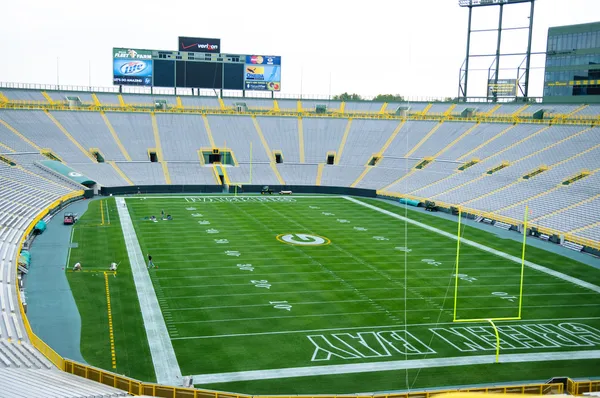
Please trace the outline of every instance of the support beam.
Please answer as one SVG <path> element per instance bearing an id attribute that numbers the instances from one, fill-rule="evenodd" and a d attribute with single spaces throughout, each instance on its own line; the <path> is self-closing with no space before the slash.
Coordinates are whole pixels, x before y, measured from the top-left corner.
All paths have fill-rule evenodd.
<path id="1" fill-rule="evenodd" d="M 113 138 L 113 139 L 119 148 L 121 152 L 127 161 L 131 161 L 132 160 L 130 156 L 121 141 L 117 133 L 104 112 L 105 111 L 101 111 L 100 114 L 104 121 Z"/>
<path id="2" fill-rule="evenodd" d="M 303 121 L 302 117 L 298 117 L 298 129 L 299 149 L 299 157 L 300 163 L 305 163 L 305 151 L 304 146 L 303 125 Z"/>
<path id="3" fill-rule="evenodd" d="M 212 148 L 216 148 L 215 142 L 214 141 L 209 123 L 207 116 L 203 114 L 202 116 L 204 123 L 205 127 L 211 147 Z"/>
<path id="4" fill-rule="evenodd" d="M 349 118 L 346 127 L 341 141 L 335 158 L 335 165 L 338 165 L 342 156 L 345 145 L 350 131 L 352 122 L 352 118 Z"/>
<path id="5" fill-rule="evenodd" d="M 74 138 L 51 113 L 47 110 L 43 111 L 46 115 L 69 140 L 83 153 L 94 163 L 97 163 L 97 160 L 77 142 Z"/>
<path id="6" fill-rule="evenodd" d="M 318 166 L 316 179 L 315 184 L 316 186 L 320 186 L 321 184 L 323 169 L 325 165 L 324 163 L 320 163 Z"/>
<path id="7" fill-rule="evenodd" d="M 134 184 L 127 176 L 116 164 L 114 161 L 108 161 L 107 163 L 111 165 L 116 172 L 130 185 L 134 185 Z"/>

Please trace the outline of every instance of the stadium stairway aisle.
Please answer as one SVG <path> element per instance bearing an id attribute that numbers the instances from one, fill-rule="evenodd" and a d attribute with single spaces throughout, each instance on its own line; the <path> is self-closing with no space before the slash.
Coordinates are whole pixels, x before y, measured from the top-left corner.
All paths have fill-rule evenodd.
<path id="1" fill-rule="evenodd" d="M 43 340 L 62 356 L 79 362 L 86 363 L 81 354 L 80 349 L 81 319 L 67 280 L 64 268 L 66 264 L 72 226 L 62 225 L 62 214 L 67 211 L 76 213 L 80 216 L 88 209 L 89 200 L 84 200 L 73 203 L 49 221 L 47 231 L 36 238 L 31 248 L 32 260 L 30 271 L 27 276 L 28 318 L 33 331 Z"/>

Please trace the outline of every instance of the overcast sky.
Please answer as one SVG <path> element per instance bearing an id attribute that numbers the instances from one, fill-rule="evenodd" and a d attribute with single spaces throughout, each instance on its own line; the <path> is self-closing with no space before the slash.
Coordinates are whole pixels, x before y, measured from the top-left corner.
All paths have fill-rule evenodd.
<path id="1" fill-rule="evenodd" d="M 280 1 L 266 0 L 256 2 L 229 0 L 203 1 L 164 0 L 128 1 L 104 0 L 85 1 L 81 0 L 0 0 L 0 81 L 7 82 L 56 84 L 58 78 L 60 84 L 107 87 L 112 85 L 112 47 L 128 47 L 146 49 L 177 50 L 177 36 L 220 37 L 222 50 L 228 53 L 282 55 L 282 93 L 327 95 L 347 91 L 369 96 L 381 93 L 397 93 L 414 99 L 428 97 L 455 97 L 457 93 L 459 70 L 465 56 L 467 9 L 458 6 L 458 0 L 328 0 Z M 598 21 L 600 17 L 600 0 L 536 0 L 533 51 L 545 51 L 548 27 Z M 474 28 L 493 28 L 497 26 L 498 7 L 485 7 L 474 10 Z M 529 5 L 505 6 L 505 27 L 526 26 Z M 526 31 L 510 31 L 504 37 L 503 51 L 525 51 Z M 473 51 L 477 53 L 495 52 L 495 32 L 474 35 Z M 485 95 L 486 71 L 473 71 L 470 80 L 470 95 Z M 542 95 L 543 71 L 539 69 L 532 74 L 530 95 Z M 505 60 L 501 67 L 515 68 L 522 62 L 522 56 Z M 475 61 L 472 67 L 487 69 L 492 62 L 492 58 Z M 499 78 L 516 78 L 515 69 L 502 71 Z M 544 56 L 535 56 L 531 64 L 543 68 Z"/>

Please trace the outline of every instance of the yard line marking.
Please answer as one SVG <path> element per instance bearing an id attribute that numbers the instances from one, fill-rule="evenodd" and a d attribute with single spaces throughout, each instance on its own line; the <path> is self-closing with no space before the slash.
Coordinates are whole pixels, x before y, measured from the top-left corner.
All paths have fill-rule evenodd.
<path id="1" fill-rule="evenodd" d="M 277 292 L 259 292 L 255 293 L 228 294 L 206 295 L 199 295 L 177 296 L 169 296 L 168 299 L 170 300 L 174 299 L 193 298 L 200 298 L 217 297 L 221 298 L 225 297 L 242 296 L 266 295 L 281 294 Z M 285 293 L 287 294 L 319 293 L 334 292 L 346 292 L 352 290 L 346 289 L 329 289 L 325 290 L 297 291 L 291 291 Z M 364 288 L 361 290 L 391 290 L 400 289 L 400 287 L 393 288 Z M 567 295 L 581 295 L 596 294 L 594 293 L 580 293 L 572 292 Z M 420 287 L 418 288 L 412 288 L 415 289 L 430 289 L 430 287 Z M 532 287 L 537 286 L 541 284 L 535 284 L 530 286 Z M 543 284 L 546 285 L 557 285 L 555 284 Z M 500 286 L 508 286 L 506 285 L 497 285 Z M 566 283 L 562 282 L 558 285 Z M 557 293 L 553 295 L 560 295 Z M 487 286 L 493 286 L 492 284 Z M 518 286 L 517 284 L 512 286 Z"/>
<path id="2" fill-rule="evenodd" d="M 252 284 L 248 283 L 243 283 L 239 284 L 227 284 L 205 285 L 187 285 L 181 286 L 165 287 L 165 289 L 199 288 L 218 287 L 228 287 L 243 286 L 252 287 Z M 270 281 L 278 285 L 287 284 L 297 284 L 306 283 L 310 284 L 323 283 L 333 283 L 335 282 L 342 283 L 338 280 L 322 280 L 316 281 L 312 280 L 300 281 L 278 281 L 274 280 Z M 379 278 L 368 278 L 364 279 L 351 279 L 351 281 L 379 281 L 384 280 Z M 262 274 L 250 274 L 244 276 L 251 276 L 253 277 Z M 275 277 L 280 274 L 269 274 L 269 276 Z M 217 276 L 220 278 L 221 276 Z"/>
<path id="3" fill-rule="evenodd" d="M 373 329 L 392 328 L 398 327 L 400 325 L 383 325 L 381 326 L 342 327 L 334 328 L 317 329 L 307 330 L 296 330 L 280 331 L 262 332 L 215 335 L 193 336 L 181 337 L 172 340 L 186 340 L 205 339 L 254 336 L 286 334 L 307 333 L 332 331 L 353 330 Z M 527 324 L 530 322 L 555 321 L 596 320 L 600 319 L 600 317 L 576 317 L 574 318 L 561 318 L 539 319 L 533 319 L 525 321 L 518 321 L 521 324 Z M 413 327 L 433 326 L 440 325 L 456 325 L 456 322 L 446 322 L 442 323 L 432 323 L 410 324 L 404 326 L 408 328 Z M 486 322 L 464 322 L 464 324 L 489 324 Z M 517 321 L 512 320 L 510 321 L 498 321 L 496 322 L 502 324 L 507 323 L 516 323 Z"/>
<path id="4" fill-rule="evenodd" d="M 291 319 L 311 317 L 327 317 L 351 315 L 364 314 L 379 314 L 383 311 L 375 311 L 373 312 L 361 312 L 343 313 L 321 314 L 297 315 L 284 316 L 264 317 L 242 318 L 235 318 L 203 320 L 181 321 L 170 321 L 167 323 L 176 324 L 216 323 L 220 322 L 264 320 L 273 319 Z M 409 309 L 390 311 L 381 307 L 387 315 L 391 315 L 406 312 L 418 313 L 419 312 L 429 312 L 448 311 L 437 304 L 437 308 Z M 573 304 L 571 305 L 551 305 L 529 306 L 524 306 L 524 308 L 564 308 L 590 306 L 600 306 L 600 304 Z M 465 308 L 463 310 L 478 310 L 501 309 L 514 309 L 517 307 L 511 306 L 507 307 L 503 306 L 496 306 L 494 307 L 487 307 Z M 365 301 L 369 302 L 372 301 L 367 298 Z"/>
<path id="5" fill-rule="evenodd" d="M 231 270 L 235 269 L 234 265 L 240 262 L 238 259 L 230 259 L 232 265 L 219 267 L 202 267 L 182 268 L 176 267 L 168 268 L 164 267 L 153 271 L 156 273 L 186 271 L 198 271 L 224 269 Z M 296 268 L 303 267 L 316 266 L 312 263 L 297 263 L 295 264 L 256 264 L 262 268 L 273 268 L 292 267 Z M 476 268 L 478 267 L 469 268 L 465 267 L 461 269 L 469 270 L 486 270 L 484 271 L 495 270 L 520 269 L 520 267 L 516 266 L 514 267 L 484 267 Z M 409 272 L 415 271 L 416 272 L 424 272 L 422 271 L 433 272 L 443 270 L 448 270 L 445 268 L 434 268 L 428 267 L 423 269 L 413 268 L 409 269 Z M 188 262 L 195 263 L 195 260 L 191 260 L 187 261 L 178 259 L 177 262 L 180 263 Z M 422 261 L 409 261 L 409 263 L 422 264 Z M 330 264 L 330 266 L 344 266 L 344 264 Z M 219 261 L 223 261 L 227 259 L 219 259 Z M 104 267 L 98 267 L 98 269 L 104 269 Z M 208 261 L 214 262 L 214 259 Z M 92 267 L 86 267 L 87 270 Z M 252 261 L 244 261 L 248 263 Z"/>
<path id="6" fill-rule="evenodd" d="M 167 290 L 199 288 L 220 287 L 251 286 L 249 283 L 225 283 L 227 284 L 201 285 L 183 285 L 179 286 L 165 287 Z M 339 280 L 309 280 L 283 281 L 271 280 L 278 285 L 287 284 L 301 284 L 306 283 L 310 284 L 327 283 L 343 283 Z M 521 286 L 518 284 L 508 284 L 504 283 L 499 285 L 493 284 L 466 285 L 462 287 L 465 289 L 475 289 L 485 287 L 504 287 Z M 393 282 L 395 279 L 373 278 L 362 278 L 358 279 L 346 279 L 350 282 L 373 281 L 382 281 Z M 569 282 L 561 281 L 563 282 L 545 283 L 530 283 L 525 285 L 529 287 L 551 285 L 561 285 Z M 506 280 L 506 276 L 483 276 L 477 275 L 478 280 L 489 279 L 487 278 L 496 279 L 501 278 Z M 414 289 L 429 289 L 437 287 L 443 287 L 443 285 L 435 284 L 430 284 L 426 286 L 415 287 Z M 283 274 L 274 273 L 269 274 L 252 274 L 249 276 L 268 276 L 274 278 Z M 538 276 L 531 276 L 530 278 L 546 278 L 548 276 L 540 275 Z M 447 277 L 428 277 L 428 279 L 447 279 Z M 161 295 L 158 301 L 164 301 L 167 296 Z M 230 277 L 232 275 L 217 275 L 220 278 Z M 200 277 L 215 278 L 215 276 L 202 276 Z M 172 278 L 162 278 L 160 279 L 167 280 Z M 345 271 L 337 271 L 340 272 L 347 272 Z"/>
<path id="7" fill-rule="evenodd" d="M 292 319 L 298 318 L 317 317 L 342 316 L 350 315 L 367 314 L 381 314 L 381 311 L 372 311 L 370 312 L 353 312 L 349 313 L 327 314 L 315 314 L 303 315 L 283 316 L 265 317 L 243 318 L 235 318 L 212 320 L 183 321 L 173 322 L 175 324 L 184 324 L 207 323 L 228 322 L 232 322 L 256 320 L 283 319 L 289 318 Z"/>
<path id="8" fill-rule="evenodd" d="M 161 310 L 149 275 L 146 268 L 145 258 L 141 250 L 132 222 L 131 218 L 123 198 L 116 198 L 117 208 L 131 268 L 133 278 L 145 327 L 157 381 L 159 384 L 176 385 L 181 383 L 182 376 Z"/>
<path id="9" fill-rule="evenodd" d="M 194 307 L 175 308 L 170 311 L 193 311 L 215 309 L 237 308 L 258 307 L 271 307 L 271 304 L 252 304 L 248 305 L 240 305 L 218 306 Z M 362 299 L 358 300 L 345 300 L 306 302 L 294 302 L 294 305 L 334 304 L 341 303 L 349 303 L 370 301 L 367 299 Z M 545 294 L 523 294 L 524 297 L 548 296 L 569 295 L 567 296 L 580 295 L 589 295 L 595 293 L 547 293 Z M 375 298 L 374 301 L 404 301 L 404 298 L 400 297 L 395 298 Z M 487 295 L 485 296 L 463 296 L 463 298 L 488 298 L 491 296 Z M 406 300 L 422 300 L 419 298 L 409 298 Z M 552 305 L 553 308 L 562 307 L 564 305 Z M 592 305 L 598 305 L 596 304 L 583 304 L 587 306 Z"/>
<path id="10" fill-rule="evenodd" d="M 303 250 L 298 247 L 294 247 L 294 250 L 311 260 L 313 263 L 319 267 L 325 272 L 329 274 L 334 278 L 338 280 L 338 282 L 347 287 L 351 289 L 356 294 L 360 297 L 368 300 L 371 305 L 375 304 L 371 300 L 360 291 L 335 272 L 328 268 L 319 261 L 318 261 L 312 256 Z M 272 233 L 275 232 L 265 224 L 247 212 L 241 207 L 237 209 L 239 209 L 252 218 L 265 229 Z M 395 316 L 385 309 L 381 308 L 382 309 L 378 309 L 378 313 L 384 313 L 394 321 L 398 321 Z M 269 208 L 273 211 L 281 215 L 282 214 L 272 208 Z M 285 215 L 282 216 L 289 220 Z M 295 222 L 297 225 L 301 225 L 299 223 Z"/>
<path id="11" fill-rule="evenodd" d="M 392 212 L 347 196 L 344 198 L 359 205 L 360 205 L 390 216 L 397 219 L 419 226 L 423 228 L 454 240 L 457 240 L 457 236 L 420 222 L 404 217 Z M 595 285 L 570 276 L 526 260 L 524 264 L 528 267 L 555 277 L 579 286 L 586 288 L 600 294 L 600 286 Z M 465 244 L 504 258 L 511 261 L 521 264 L 522 259 L 464 238 L 460 240 Z"/>
<path id="12" fill-rule="evenodd" d="M 207 384 L 254 380 L 277 379 L 282 378 L 316 376 L 339 374 L 361 373 L 411 369 L 445 367 L 490 364 L 494 362 L 495 355 L 480 355 L 474 356 L 421 359 L 377 362 L 355 364 L 329 365 L 276 369 L 205 374 L 192 376 L 195 382 L 199 384 Z M 515 363 L 547 361 L 579 360 L 600 358 L 600 350 L 589 350 L 585 351 L 576 351 L 541 353 L 509 354 L 503 354 L 500 358 L 500 363 Z"/>

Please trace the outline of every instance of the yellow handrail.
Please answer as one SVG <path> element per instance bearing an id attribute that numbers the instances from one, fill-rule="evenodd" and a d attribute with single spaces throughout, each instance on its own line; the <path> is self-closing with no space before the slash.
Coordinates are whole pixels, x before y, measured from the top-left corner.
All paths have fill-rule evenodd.
<path id="1" fill-rule="evenodd" d="M 324 117 L 345 118 L 394 119 L 424 120 L 485 122 L 490 123 L 524 123 L 549 125 L 549 124 L 588 125 L 596 126 L 600 124 L 600 115 L 589 115 L 573 116 L 567 115 L 563 117 L 550 119 L 532 119 L 518 115 L 509 115 L 503 114 L 497 115 L 489 114 L 476 115 L 470 118 L 464 118 L 459 116 L 441 113 L 414 112 L 406 116 L 370 111 L 354 111 L 350 113 L 333 112 L 324 114 L 318 114 L 305 109 L 290 110 L 290 109 L 279 110 L 275 108 L 263 107 L 251 107 L 247 112 L 239 112 L 232 107 L 208 106 L 171 105 L 164 109 L 155 109 L 154 103 L 134 104 L 128 104 L 124 107 L 120 104 L 99 104 L 88 102 L 84 103 L 80 106 L 71 107 L 66 100 L 50 103 L 43 101 L 19 100 L 10 100 L 6 102 L 0 102 L 0 108 L 19 109 L 33 109 L 87 111 L 147 112 L 174 113 L 226 114 L 249 115 L 284 116 Z"/>

